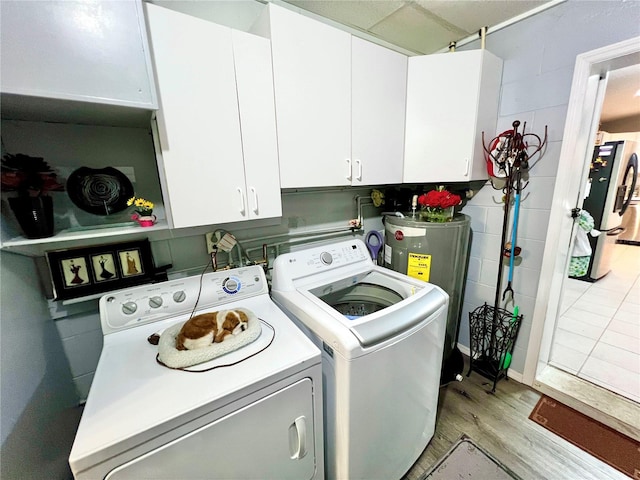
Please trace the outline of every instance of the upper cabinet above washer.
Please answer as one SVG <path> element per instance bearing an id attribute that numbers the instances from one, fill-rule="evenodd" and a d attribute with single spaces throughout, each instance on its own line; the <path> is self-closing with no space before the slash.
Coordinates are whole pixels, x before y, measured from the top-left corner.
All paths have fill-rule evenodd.
<path id="1" fill-rule="evenodd" d="M 1 61 L 2 77 L 0 87 L 4 101 L 7 94 L 39 98 L 76 101 L 148 109 L 158 108 L 146 38 L 141 0 L 107 1 L 2 1 L 1 30 Z"/>
<path id="2" fill-rule="evenodd" d="M 406 91 L 407 56 L 355 37 L 344 31 L 269 2 L 264 15 L 253 30 L 271 39 L 281 178 L 282 188 L 293 188 L 382 184 L 401 182 L 404 133 L 404 115 Z"/>
<path id="3" fill-rule="evenodd" d="M 282 212 L 280 192 L 272 73 L 269 40 L 152 4 L 148 2 L 145 6 L 160 99 L 157 121 L 156 149 L 172 226 L 179 228 L 278 217 Z"/>
<path id="4" fill-rule="evenodd" d="M 352 119 L 351 131 L 352 185 L 374 185 L 402 183 L 402 166 L 404 151 L 406 91 L 407 79 L 407 56 L 352 35 Z"/>
<path id="5" fill-rule="evenodd" d="M 405 183 L 463 182 L 488 179 L 482 140 L 482 131 L 488 141 L 495 136 L 502 72 L 502 60 L 484 49 L 413 57 L 409 58 L 407 97 L 405 154 L 403 179 Z"/>

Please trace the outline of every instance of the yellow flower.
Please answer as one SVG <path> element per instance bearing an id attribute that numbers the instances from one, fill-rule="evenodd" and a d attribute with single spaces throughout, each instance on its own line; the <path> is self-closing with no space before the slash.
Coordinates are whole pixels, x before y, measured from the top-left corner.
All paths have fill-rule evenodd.
<path id="1" fill-rule="evenodd" d="M 152 214 L 154 203 L 147 200 L 143 198 L 134 196 L 126 202 L 128 206 L 134 206 L 137 213 L 142 216 L 147 216 Z"/>

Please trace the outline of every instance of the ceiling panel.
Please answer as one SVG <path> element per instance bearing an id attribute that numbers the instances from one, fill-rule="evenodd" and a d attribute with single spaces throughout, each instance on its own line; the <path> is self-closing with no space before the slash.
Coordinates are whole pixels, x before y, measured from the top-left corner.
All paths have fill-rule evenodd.
<path id="1" fill-rule="evenodd" d="M 454 41 L 466 36 L 466 32 L 448 24 L 416 4 L 408 3 L 370 29 L 370 33 L 377 37 L 409 50 L 421 53 L 432 53 Z"/>
<path id="2" fill-rule="evenodd" d="M 491 27 L 546 3 L 551 0 L 357 0 L 286 0 L 286 2 L 342 24 L 359 29 L 383 40 L 417 53 L 428 54 L 446 48 L 451 41 L 458 41 L 477 32 L 484 26 Z"/>
<path id="3" fill-rule="evenodd" d="M 407 2 L 400 0 L 383 0 L 379 1 L 365 0 L 332 0 L 328 1 L 318 0 L 289 0 L 286 2 L 324 17 L 331 19 L 341 24 L 354 27 L 366 31 L 403 6 Z"/>
<path id="4" fill-rule="evenodd" d="M 416 3 L 446 21 L 465 31 L 467 35 L 478 32 L 484 26 L 494 26 L 548 2 L 539 0 L 506 1 L 488 0 L 460 0 L 450 1 L 416 0 Z"/>

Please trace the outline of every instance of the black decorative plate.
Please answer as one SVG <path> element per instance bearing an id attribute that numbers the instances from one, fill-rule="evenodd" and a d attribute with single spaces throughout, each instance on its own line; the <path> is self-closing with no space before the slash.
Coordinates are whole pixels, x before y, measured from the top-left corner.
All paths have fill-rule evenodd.
<path id="1" fill-rule="evenodd" d="M 128 177 L 118 170 L 112 167 L 97 169 L 82 167 L 73 172 L 68 178 L 66 187 L 69 197 L 76 206 L 85 211 L 97 215 L 108 215 L 119 212 L 127 208 L 127 201 L 134 196 L 134 189 Z"/>

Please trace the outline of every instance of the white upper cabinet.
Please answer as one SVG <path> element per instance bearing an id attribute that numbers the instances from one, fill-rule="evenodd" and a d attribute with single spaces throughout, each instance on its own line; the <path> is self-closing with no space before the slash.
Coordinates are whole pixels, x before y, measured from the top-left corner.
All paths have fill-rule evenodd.
<path id="1" fill-rule="evenodd" d="M 409 57 L 406 120 L 406 135 L 403 179 L 405 183 L 450 182 L 488 179 L 482 142 L 482 131 L 488 140 L 495 136 L 502 71 L 502 60 L 484 49 L 413 57 Z"/>
<path id="2" fill-rule="evenodd" d="M 271 38 L 273 62 L 280 162 L 281 182 L 283 188 L 366 185 L 400 182 L 402 177 L 407 61 L 406 56 L 355 37 L 344 31 L 270 3 L 265 16 L 255 29 Z"/>
<path id="3" fill-rule="evenodd" d="M 269 3 L 270 21 L 280 164 L 281 184 L 282 188 L 351 185 L 351 34 Z"/>
<path id="4" fill-rule="evenodd" d="M 272 81 L 268 40 L 248 35 L 236 34 L 229 28 L 147 3 L 145 5 L 160 99 L 160 107 L 157 115 L 160 171 L 170 207 L 168 212 L 174 227 L 178 228 L 280 216 L 281 210 Z"/>
<path id="5" fill-rule="evenodd" d="M 152 109 L 157 108 L 157 103 L 147 46 L 141 2 L 137 0 L 113 1 L 23 1 L 3 0 L 1 20 L 1 93 L 69 100 Z"/>
<path id="6" fill-rule="evenodd" d="M 250 219 L 277 217 L 282 216 L 282 203 L 280 187 L 279 165 L 273 85 L 273 77 L 270 41 L 261 37 L 232 29 L 232 40 L 234 52 L 235 68 L 246 183 L 246 216 Z"/>
<path id="7" fill-rule="evenodd" d="M 352 42 L 352 185 L 372 185 L 402 183 L 405 127 L 405 111 L 407 80 L 407 56 L 353 36 Z"/>

